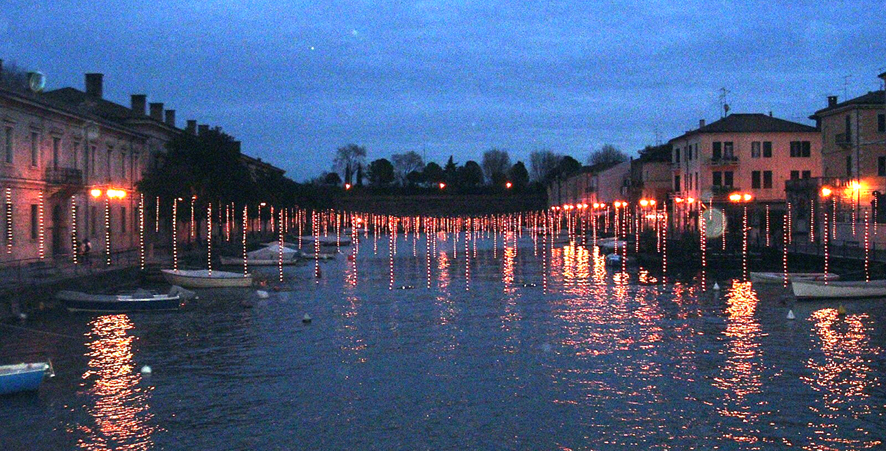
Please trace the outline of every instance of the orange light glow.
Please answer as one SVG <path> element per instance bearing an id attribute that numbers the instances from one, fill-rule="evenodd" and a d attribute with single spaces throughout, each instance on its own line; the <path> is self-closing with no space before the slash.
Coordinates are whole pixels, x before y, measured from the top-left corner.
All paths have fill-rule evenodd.
<path id="1" fill-rule="evenodd" d="M 654 206 L 656 205 L 656 201 L 654 199 L 650 199 L 649 202 L 650 206 Z"/>
<path id="2" fill-rule="evenodd" d="M 691 197 L 686 200 L 687 203 L 691 204 L 695 202 L 695 199 Z"/>
<path id="3" fill-rule="evenodd" d="M 675 203 L 681 203 L 685 200 L 683 198 L 679 197 L 675 197 L 675 200 L 674 198 Z"/>
<path id="4" fill-rule="evenodd" d="M 505 185 L 507 189 L 509 189 L 513 186 L 511 182 L 507 182 Z"/>
<path id="5" fill-rule="evenodd" d="M 349 190 L 351 188 L 351 184 L 350 183 L 346 183 L 344 186 L 345 190 Z"/>
<path id="6" fill-rule="evenodd" d="M 742 197 L 745 202 L 750 202 L 748 201 L 752 200 L 753 196 L 750 194 L 745 193 Z"/>
<path id="7" fill-rule="evenodd" d="M 126 191 L 122 190 L 114 189 L 108 189 L 106 192 L 107 197 L 113 199 L 121 199 L 125 198 L 127 194 Z"/>
<path id="8" fill-rule="evenodd" d="M 595 202 L 594 204 L 593 202 L 593 207 L 594 209 L 598 209 L 600 208 L 600 204 Z"/>
<path id="9" fill-rule="evenodd" d="M 649 201 L 645 199 L 641 199 L 640 201 L 640 205 L 643 207 L 647 207 L 649 205 Z"/>
<path id="10" fill-rule="evenodd" d="M 90 195 L 94 198 L 98 198 L 102 196 L 102 191 L 99 189 L 93 189 L 90 191 Z"/>
<path id="11" fill-rule="evenodd" d="M 832 190 L 831 189 L 827 187 L 823 187 L 821 190 L 821 195 L 824 197 L 828 197 L 832 194 Z"/>
<path id="12" fill-rule="evenodd" d="M 439 184 L 439 189 L 445 189 L 446 185 L 445 183 L 441 182 Z"/>
<path id="13" fill-rule="evenodd" d="M 729 200 L 733 202 L 737 202 L 741 201 L 742 197 L 741 194 L 737 193 L 732 193 L 734 194 L 729 195 Z"/>

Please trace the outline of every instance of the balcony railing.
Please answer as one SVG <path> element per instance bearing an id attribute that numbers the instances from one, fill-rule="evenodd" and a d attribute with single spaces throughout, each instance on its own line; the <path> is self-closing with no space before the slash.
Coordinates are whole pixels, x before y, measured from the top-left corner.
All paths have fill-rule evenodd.
<path id="1" fill-rule="evenodd" d="M 727 195 L 733 192 L 740 191 L 742 190 L 737 187 L 732 186 L 718 185 L 711 186 L 711 191 L 712 195 L 717 196 L 722 196 Z"/>
<path id="2" fill-rule="evenodd" d="M 846 133 L 839 133 L 835 135 L 835 144 L 843 147 L 847 147 L 851 146 L 851 136 Z"/>
<path id="3" fill-rule="evenodd" d="M 52 167 L 46 169 L 46 175 L 45 179 L 47 183 L 55 185 L 83 185 L 84 181 L 82 171 L 78 169 L 68 168 L 50 168 Z"/>
<path id="4" fill-rule="evenodd" d="M 711 165 L 716 166 L 720 166 L 733 165 L 738 164 L 739 160 L 737 156 L 725 156 L 718 158 L 712 158 L 707 162 Z"/>

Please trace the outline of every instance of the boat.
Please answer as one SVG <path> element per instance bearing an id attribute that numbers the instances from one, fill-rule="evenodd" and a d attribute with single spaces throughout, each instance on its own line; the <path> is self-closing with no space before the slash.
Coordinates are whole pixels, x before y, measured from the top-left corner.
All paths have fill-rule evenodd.
<path id="1" fill-rule="evenodd" d="M 624 240 L 620 240 L 613 237 L 608 238 L 602 238 L 598 239 L 596 245 L 603 251 L 611 251 L 622 247 L 627 245 L 627 242 Z"/>
<path id="2" fill-rule="evenodd" d="M 51 362 L 39 362 L 35 363 L 24 363 L 0 366 L 0 395 L 29 391 L 36 391 L 41 384 L 46 374 L 53 378 L 54 374 L 52 367 Z"/>
<path id="3" fill-rule="evenodd" d="M 168 293 L 158 293 L 139 289 L 132 293 L 111 295 L 86 293 L 74 291 L 60 291 L 55 295 L 69 311 L 112 312 L 151 311 L 178 310 L 181 300 L 193 297 L 194 293 L 174 285 Z"/>
<path id="4" fill-rule="evenodd" d="M 755 284 L 781 284 L 784 280 L 784 272 L 751 272 L 750 275 L 751 282 Z M 805 281 L 810 280 L 814 281 L 818 280 L 825 281 L 825 273 L 788 273 L 788 281 L 799 280 Z M 837 274 L 827 273 L 827 281 L 834 281 L 839 280 L 839 276 Z"/>
<path id="5" fill-rule="evenodd" d="M 622 262 L 622 255 L 615 253 L 610 253 L 605 256 L 604 260 L 606 265 L 611 266 L 621 266 Z M 631 265 L 635 264 L 635 259 L 632 257 L 626 257 L 626 264 Z"/>
<path id="6" fill-rule="evenodd" d="M 877 280 L 868 282 L 862 281 L 839 281 L 831 282 L 802 280 L 792 280 L 792 290 L 797 299 L 860 298 L 886 297 L 886 280 Z"/>
<path id="7" fill-rule="evenodd" d="M 247 274 L 221 271 L 197 270 L 179 270 L 163 269 L 161 272 L 168 283 L 188 288 L 210 288 L 233 287 L 248 287 L 252 285 L 253 279 L 251 274 Z"/>
<path id="8" fill-rule="evenodd" d="M 281 250 L 281 246 L 276 243 L 270 243 L 259 249 L 247 253 L 247 264 L 253 266 L 277 266 L 282 262 L 283 265 L 294 265 L 307 259 L 304 253 L 284 245 L 282 248 L 282 259 L 280 254 Z M 231 266 L 243 264 L 243 258 L 222 256 L 221 261 L 222 265 Z"/>

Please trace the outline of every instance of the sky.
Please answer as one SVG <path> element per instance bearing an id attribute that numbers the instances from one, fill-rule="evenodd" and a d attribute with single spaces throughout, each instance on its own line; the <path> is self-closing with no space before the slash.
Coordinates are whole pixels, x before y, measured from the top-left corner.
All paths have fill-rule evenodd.
<path id="1" fill-rule="evenodd" d="M 443 165 L 451 154 L 457 163 L 481 159 L 485 149 L 507 149 L 513 161 L 528 161 L 529 152 L 545 148 L 586 161 L 591 151 L 608 142 L 631 154 L 649 144 L 665 141 L 721 116 L 721 87 L 733 113 L 772 112 L 776 117 L 811 124 L 807 116 L 826 105 L 826 96 L 851 97 L 881 88 L 877 75 L 886 69 L 886 1 L 658 1 L 553 1 L 517 2 L 498 0 L 397 1 L 133 0 L 5 0 L 0 12 L 0 59 L 47 75 L 47 90 L 68 86 L 84 89 L 83 73 L 103 72 L 105 98 L 129 106 L 130 94 L 141 93 L 175 111 L 181 128 L 187 118 L 221 128 L 243 142 L 243 152 L 284 168 L 290 178 L 300 182 L 330 170 L 336 149 L 351 142 L 367 147 L 368 161 L 412 150 Z"/>

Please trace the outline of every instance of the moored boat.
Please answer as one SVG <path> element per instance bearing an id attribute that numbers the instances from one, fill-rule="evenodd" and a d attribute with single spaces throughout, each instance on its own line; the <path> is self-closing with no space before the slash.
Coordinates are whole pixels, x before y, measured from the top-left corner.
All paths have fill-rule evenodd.
<path id="1" fill-rule="evenodd" d="M 234 287 L 248 287 L 252 285 L 253 279 L 251 274 L 247 274 L 221 271 L 197 270 L 179 270 L 163 269 L 162 272 L 164 277 L 168 283 L 188 288 L 211 288 Z"/>
<path id="2" fill-rule="evenodd" d="M 254 266 L 276 266 L 281 263 L 284 265 L 294 265 L 301 261 L 308 259 L 302 252 L 285 245 L 281 248 L 279 244 L 275 243 L 270 243 L 259 249 L 247 253 L 247 265 Z M 230 257 L 222 256 L 221 261 L 222 265 L 231 266 L 243 264 L 243 257 Z"/>
<path id="3" fill-rule="evenodd" d="M 51 362 L 39 362 L 37 363 L 24 363 L 0 366 L 0 395 L 10 394 L 27 391 L 34 391 L 38 389 L 47 373 L 52 377 L 53 375 Z"/>
<path id="4" fill-rule="evenodd" d="M 113 295 L 95 294 L 72 291 L 60 291 L 55 295 L 69 311 L 116 312 L 143 311 L 154 311 L 175 310 L 179 308 L 184 290 L 179 287 L 173 287 L 169 293 L 155 293 L 144 290 L 137 290 L 130 294 L 119 294 Z"/>
<path id="5" fill-rule="evenodd" d="M 839 281 L 831 282 L 802 280 L 794 280 L 792 283 L 792 289 L 795 296 L 799 299 L 860 298 L 886 297 L 886 280 L 877 280 L 868 282 L 862 281 Z"/>
<path id="6" fill-rule="evenodd" d="M 784 272 L 751 272 L 750 275 L 751 282 L 757 284 L 781 284 L 784 280 Z M 788 273 L 788 281 L 798 280 L 805 281 L 809 280 L 814 281 L 825 281 L 825 273 Z M 827 281 L 834 281 L 839 280 L 839 276 L 837 274 L 827 273 Z"/>

